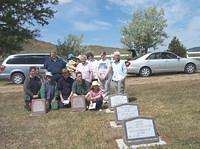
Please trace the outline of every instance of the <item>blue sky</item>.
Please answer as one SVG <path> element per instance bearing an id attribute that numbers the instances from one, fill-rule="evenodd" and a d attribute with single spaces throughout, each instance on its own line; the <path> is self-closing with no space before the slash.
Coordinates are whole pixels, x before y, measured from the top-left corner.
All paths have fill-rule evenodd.
<path id="1" fill-rule="evenodd" d="M 38 38 L 45 41 L 51 42 L 56 44 L 58 39 L 62 41 L 68 34 L 73 34 L 77 35 L 84 34 L 83 44 L 86 45 L 92 44 L 93 45 L 100 45 L 114 47 L 123 47 L 120 41 L 121 35 L 120 30 L 122 26 L 126 25 L 131 18 L 133 13 L 137 9 L 143 9 L 153 5 L 165 10 L 165 17 L 167 20 L 168 27 L 166 28 L 169 38 L 164 42 L 164 46 L 159 48 L 165 50 L 173 37 L 177 36 L 184 45 L 188 48 L 200 46 L 200 1 L 196 0 L 59 0 L 59 4 L 55 8 L 58 12 L 56 13 L 54 18 L 50 20 L 49 25 L 42 27 L 38 27 L 41 31 L 41 37 Z"/>

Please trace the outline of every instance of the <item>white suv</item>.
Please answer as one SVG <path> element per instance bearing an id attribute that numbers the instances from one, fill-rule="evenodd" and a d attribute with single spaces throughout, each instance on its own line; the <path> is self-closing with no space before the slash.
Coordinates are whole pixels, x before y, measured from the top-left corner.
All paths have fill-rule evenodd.
<path id="1" fill-rule="evenodd" d="M 6 80 L 10 80 L 14 83 L 17 84 L 21 84 L 24 82 L 25 78 L 27 75 L 31 66 L 35 66 L 39 68 L 43 68 L 45 59 L 49 56 L 49 53 L 32 53 L 30 54 L 17 54 L 8 56 L 3 62 L 0 66 L 0 79 Z"/>

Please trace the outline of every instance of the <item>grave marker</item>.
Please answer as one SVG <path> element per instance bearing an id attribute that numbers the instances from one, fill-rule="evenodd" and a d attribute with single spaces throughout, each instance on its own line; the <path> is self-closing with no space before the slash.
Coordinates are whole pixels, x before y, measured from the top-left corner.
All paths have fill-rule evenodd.
<path id="1" fill-rule="evenodd" d="M 131 118 L 123 121 L 123 139 L 125 144 L 128 145 L 149 144 L 148 143 L 160 142 L 159 141 L 159 137 L 155 126 L 154 119 L 149 117 L 134 117 L 136 118 Z"/>

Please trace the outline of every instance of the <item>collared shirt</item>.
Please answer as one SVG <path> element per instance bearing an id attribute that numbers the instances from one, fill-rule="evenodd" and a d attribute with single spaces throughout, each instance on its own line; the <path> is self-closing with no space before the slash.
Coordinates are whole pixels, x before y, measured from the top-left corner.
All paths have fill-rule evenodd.
<path id="1" fill-rule="evenodd" d="M 112 78 L 113 81 L 119 81 L 125 79 L 125 78 L 127 74 L 127 69 L 124 61 L 121 60 L 118 62 L 113 61 L 112 64 L 113 75 Z"/>
<path id="2" fill-rule="evenodd" d="M 78 95 L 86 95 L 88 92 L 90 88 L 90 83 L 85 80 L 84 80 L 81 82 L 80 82 L 76 80 L 73 82 L 72 89 L 73 93 L 76 93 Z"/>
<path id="3" fill-rule="evenodd" d="M 68 77 L 66 80 L 63 76 L 59 79 L 58 84 L 58 90 L 61 92 L 64 99 L 64 100 L 68 100 L 67 99 L 69 96 L 72 90 L 72 85 L 74 81 L 71 77 Z"/>
<path id="4" fill-rule="evenodd" d="M 57 57 L 55 61 L 51 59 L 53 58 L 49 57 L 48 57 L 45 62 L 44 64 L 44 68 L 46 69 L 54 75 L 55 74 L 61 74 L 62 70 L 62 69 L 66 67 L 66 63 L 61 59 Z"/>
<path id="5" fill-rule="evenodd" d="M 90 80 L 91 78 L 90 79 L 91 69 L 90 64 L 87 62 L 84 63 L 86 64 L 79 63 L 76 68 L 76 72 L 81 72 L 82 74 L 82 78 L 87 81 L 90 82 L 92 81 Z"/>

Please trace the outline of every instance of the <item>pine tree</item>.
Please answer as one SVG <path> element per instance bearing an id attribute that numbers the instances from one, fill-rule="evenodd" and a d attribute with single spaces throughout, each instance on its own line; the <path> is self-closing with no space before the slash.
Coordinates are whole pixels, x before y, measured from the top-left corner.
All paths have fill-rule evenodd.
<path id="1" fill-rule="evenodd" d="M 174 53 L 177 54 L 177 55 L 182 57 L 186 57 L 186 47 L 182 46 L 184 45 L 182 44 L 181 43 L 177 37 L 174 37 L 168 47 L 168 50 L 166 50 Z"/>

